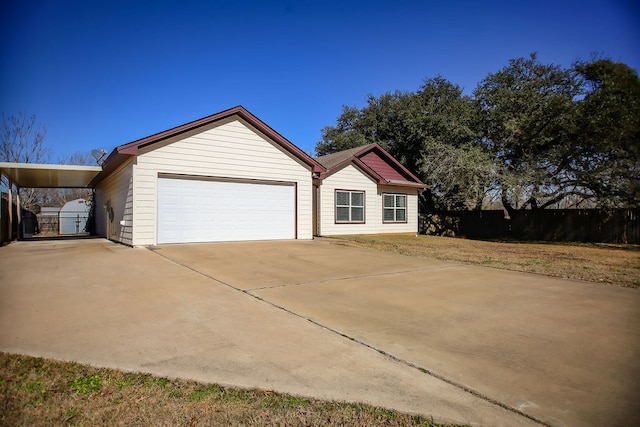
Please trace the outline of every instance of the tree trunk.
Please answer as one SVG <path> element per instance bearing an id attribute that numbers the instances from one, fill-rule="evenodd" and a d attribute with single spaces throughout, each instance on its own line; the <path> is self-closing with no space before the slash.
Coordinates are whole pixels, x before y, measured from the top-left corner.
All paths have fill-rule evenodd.
<path id="1" fill-rule="evenodd" d="M 516 210 L 507 199 L 506 191 L 503 188 L 501 195 L 501 201 L 508 214 L 510 218 L 513 218 Z"/>

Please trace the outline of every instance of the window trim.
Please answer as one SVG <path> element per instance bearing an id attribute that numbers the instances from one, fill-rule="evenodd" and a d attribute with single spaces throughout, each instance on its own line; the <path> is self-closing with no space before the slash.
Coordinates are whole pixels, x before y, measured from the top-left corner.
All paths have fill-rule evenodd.
<path id="1" fill-rule="evenodd" d="M 362 190 L 336 189 L 334 189 L 334 224 L 338 225 L 347 224 L 366 224 L 366 191 Z M 342 192 L 349 193 L 349 221 L 339 221 L 337 211 L 338 211 L 337 196 L 337 192 Z M 358 193 L 362 194 L 363 202 L 362 208 L 363 210 L 363 217 L 362 221 L 351 221 L 352 214 L 351 207 L 361 207 L 351 205 L 351 193 Z M 347 205 L 340 205 L 340 207 L 347 207 Z"/>
<path id="2" fill-rule="evenodd" d="M 382 193 L 382 219 L 384 224 L 403 224 L 408 223 L 408 194 L 404 193 Z M 385 196 L 394 196 L 394 206 L 391 208 L 385 206 Z M 405 204 L 404 208 L 398 208 L 396 205 L 396 199 L 399 195 L 405 198 Z M 394 220 L 385 220 L 385 210 L 393 210 L 394 214 Z M 399 221 L 395 218 L 397 218 L 397 213 L 396 213 L 399 209 L 403 209 L 405 211 L 405 215 L 404 220 Z"/>

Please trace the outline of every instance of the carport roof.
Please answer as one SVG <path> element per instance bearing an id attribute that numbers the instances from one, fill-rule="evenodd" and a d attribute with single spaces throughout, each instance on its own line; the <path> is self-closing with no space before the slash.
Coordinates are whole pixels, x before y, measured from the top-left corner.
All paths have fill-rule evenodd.
<path id="1" fill-rule="evenodd" d="M 90 186 L 90 182 L 101 172 L 102 168 L 98 166 L 65 165 L 49 164 L 11 163 L 0 162 L 0 172 L 7 176 L 12 181 L 22 188 L 85 188 Z"/>

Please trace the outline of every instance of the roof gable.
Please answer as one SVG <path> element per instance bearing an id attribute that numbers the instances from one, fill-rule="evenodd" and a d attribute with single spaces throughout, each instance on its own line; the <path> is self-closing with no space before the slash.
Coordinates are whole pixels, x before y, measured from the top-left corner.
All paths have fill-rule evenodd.
<path id="1" fill-rule="evenodd" d="M 191 132 L 201 127 L 205 127 L 235 116 L 243 120 L 303 163 L 309 166 L 313 172 L 323 173 L 326 169 L 314 159 L 240 105 L 212 115 L 175 127 L 116 147 L 110 154 L 103 165 L 103 172 L 92 183 L 94 185 L 119 166 L 129 157 L 137 154 L 141 148 L 149 148 L 153 149 L 153 145 L 177 136 Z"/>
<path id="2" fill-rule="evenodd" d="M 328 170 L 320 176 L 323 179 L 342 169 L 349 164 L 353 164 L 357 166 L 380 184 L 383 185 L 394 185 L 427 188 L 427 186 L 378 144 L 374 143 L 318 157 L 316 160 Z"/>
<path id="3" fill-rule="evenodd" d="M 346 160 L 350 159 L 359 153 L 370 147 L 371 147 L 377 144 L 367 144 L 369 145 L 361 146 L 333 153 L 322 156 L 316 158 L 317 161 L 323 165 L 326 169 L 330 169 Z"/>

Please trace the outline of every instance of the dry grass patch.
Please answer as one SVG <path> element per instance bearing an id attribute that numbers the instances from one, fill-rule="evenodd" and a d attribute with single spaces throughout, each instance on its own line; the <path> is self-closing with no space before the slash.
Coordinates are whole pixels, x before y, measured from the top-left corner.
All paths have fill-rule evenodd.
<path id="1" fill-rule="evenodd" d="M 366 247 L 378 250 L 437 259 L 547 275 L 558 277 L 604 283 L 633 288 L 640 287 L 640 247 L 631 245 L 610 245 L 550 243 L 494 242 L 431 236 L 381 235 L 360 235 L 356 236 L 340 236 L 339 241 L 343 244 L 359 247 Z"/>
<path id="2" fill-rule="evenodd" d="M 322 401 L 258 390 L 243 390 L 183 380 L 173 380 L 150 375 L 95 368 L 79 364 L 4 353 L 0 352 L 0 426 L 94 425 L 152 425 L 219 426 L 243 425 L 260 426 L 275 425 L 298 426 L 377 426 L 444 426 L 424 417 L 400 413 L 382 408 L 361 404 Z"/>

